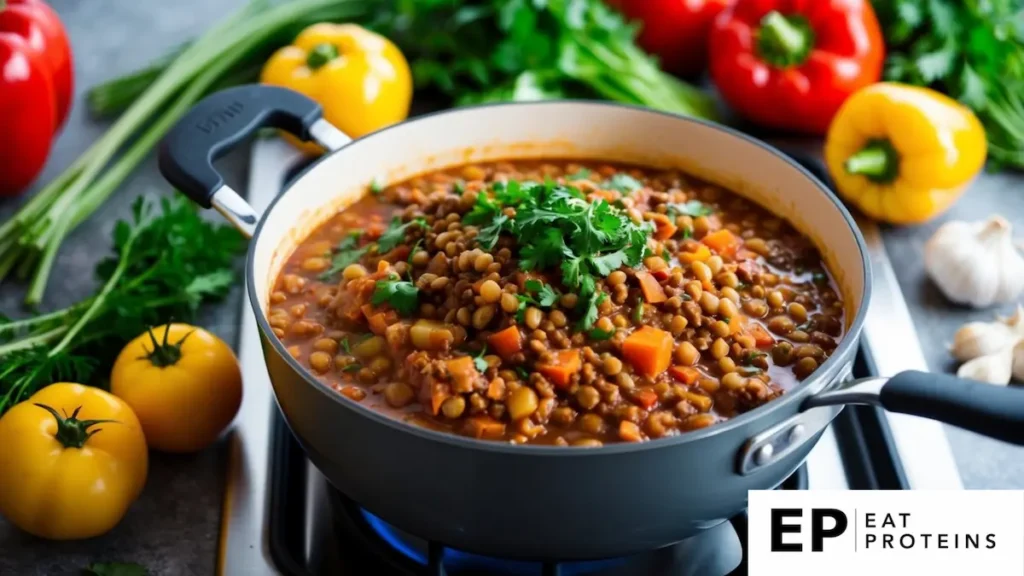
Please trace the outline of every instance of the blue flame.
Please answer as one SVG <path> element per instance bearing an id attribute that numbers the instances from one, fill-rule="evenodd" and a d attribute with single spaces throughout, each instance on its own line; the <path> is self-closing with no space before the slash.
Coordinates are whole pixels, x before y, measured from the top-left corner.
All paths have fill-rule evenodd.
<path id="1" fill-rule="evenodd" d="M 542 573 L 542 565 L 537 562 L 507 560 L 464 552 L 454 549 L 444 548 L 443 563 L 450 573 L 473 570 L 512 576 L 535 576 Z M 421 565 L 427 565 L 428 559 L 425 552 L 411 544 L 397 529 L 365 510 L 361 510 L 364 517 L 373 530 L 391 547 L 409 559 Z M 623 564 L 626 558 L 605 560 L 561 563 L 559 574 L 566 576 L 584 576 Z"/>

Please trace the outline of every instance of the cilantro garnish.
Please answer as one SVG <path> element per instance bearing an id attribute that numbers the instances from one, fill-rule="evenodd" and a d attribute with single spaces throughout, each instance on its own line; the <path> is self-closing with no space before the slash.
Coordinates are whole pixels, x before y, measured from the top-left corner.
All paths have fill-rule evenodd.
<path id="1" fill-rule="evenodd" d="M 518 321 L 522 322 L 526 307 L 531 304 L 541 308 L 551 308 L 559 297 L 559 294 L 549 285 L 535 279 L 530 279 L 525 282 L 525 290 L 526 294 L 517 294 L 516 296 L 519 301 L 519 307 L 517 313 L 517 317 Z M 537 296 L 532 297 L 527 294 L 533 293 Z"/>
<path id="2" fill-rule="evenodd" d="M 372 304 L 377 305 L 387 303 L 398 312 L 404 315 L 410 315 L 418 309 L 418 296 L 419 290 L 412 282 L 393 279 L 377 281 L 371 300 Z"/>
<path id="3" fill-rule="evenodd" d="M 456 195 L 461 196 L 465 193 L 465 183 L 462 179 L 457 179 L 453 184 L 452 190 Z"/>
<path id="4" fill-rule="evenodd" d="M 582 167 L 577 171 L 567 176 L 566 179 L 570 181 L 584 180 L 589 178 L 592 172 L 588 168 Z"/>
<path id="5" fill-rule="evenodd" d="M 673 217 L 681 215 L 695 217 L 712 215 L 713 209 L 697 200 L 691 200 L 684 203 L 670 203 L 666 205 L 669 216 Z"/>
<path id="6" fill-rule="evenodd" d="M 648 222 L 638 224 L 632 221 L 623 209 L 613 206 L 601 199 L 593 202 L 587 201 L 579 190 L 572 186 L 557 184 L 549 180 L 543 183 L 511 181 L 496 182 L 489 193 L 481 191 L 471 211 L 463 217 L 463 222 L 481 227 L 478 233 L 478 244 L 485 249 L 492 249 L 501 233 L 506 233 L 515 237 L 519 247 L 519 267 L 524 270 L 561 270 L 562 284 L 578 296 L 576 314 L 584 330 L 589 330 L 597 316 L 596 306 L 607 296 L 595 294 L 595 276 L 603 277 L 624 266 L 637 267 L 649 252 L 647 241 L 654 227 Z M 520 295 L 520 314 L 534 299 L 526 295 Z M 632 186 L 629 175 L 621 174 L 616 183 L 621 186 Z M 508 207 L 514 208 L 516 214 L 512 218 L 503 211 Z M 538 281 L 536 291 L 544 285 Z"/>
<path id="7" fill-rule="evenodd" d="M 399 245 L 404 242 L 407 229 L 413 226 L 427 227 L 426 221 L 422 219 L 416 219 L 403 224 L 400 217 L 395 216 L 392 220 L 387 230 L 382 234 L 378 240 L 378 253 L 383 254 L 389 252 Z"/>
<path id="8" fill-rule="evenodd" d="M 637 297 L 637 304 L 633 310 L 633 318 L 634 322 L 638 324 L 641 323 L 644 312 L 644 303 L 641 297 Z"/>
<path id="9" fill-rule="evenodd" d="M 368 247 L 358 248 L 358 244 L 364 231 L 356 229 L 349 232 L 341 242 L 337 245 L 337 252 L 332 259 L 332 263 L 329 269 L 321 274 L 319 278 L 325 280 L 329 279 L 348 266 L 356 263 L 364 256 L 368 249 Z"/>
<path id="10" fill-rule="evenodd" d="M 759 351 L 749 351 L 743 355 L 741 361 L 743 365 L 752 365 L 754 361 L 758 358 L 767 356 L 767 353 Z"/>
<path id="11" fill-rule="evenodd" d="M 363 367 L 357 362 L 355 363 L 351 363 L 344 366 L 341 370 L 343 372 L 354 372 L 358 371 Z"/>
<path id="12" fill-rule="evenodd" d="M 473 361 L 474 365 L 478 371 L 482 373 L 486 371 L 489 366 L 487 362 L 484 357 L 487 351 L 487 347 L 486 342 L 478 355 L 474 356 Z"/>
<path id="13" fill-rule="evenodd" d="M 380 194 L 384 187 L 382 182 L 379 178 L 374 178 L 371 182 L 370 187 L 370 191 L 375 195 Z"/>
<path id="14" fill-rule="evenodd" d="M 812 281 L 817 284 L 828 284 L 828 277 L 826 273 L 819 271 L 812 274 Z"/>
<path id="15" fill-rule="evenodd" d="M 346 354 L 350 355 L 352 354 L 351 347 L 349 342 L 349 338 L 347 337 L 342 338 L 339 343 Z"/>
<path id="16" fill-rule="evenodd" d="M 516 366 L 515 371 L 518 376 L 525 381 L 528 380 L 530 374 L 524 367 L 520 366 Z"/>
<path id="17" fill-rule="evenodd" d="M 600 187 L 604 189 L 615 190 L 624 194 L 630 194 L 642 188 L 643 184 L 635 178 L 625 173 L 618 173 L 601 183 Z"/>
<path id="18" fill-rule="evenodd" d="M 597 341 L 601 341 L 609 339 L 615 334 L 615 330 L 606 331 L 595 328 L 588 331 L 588 336 L 593 340 Z"/>

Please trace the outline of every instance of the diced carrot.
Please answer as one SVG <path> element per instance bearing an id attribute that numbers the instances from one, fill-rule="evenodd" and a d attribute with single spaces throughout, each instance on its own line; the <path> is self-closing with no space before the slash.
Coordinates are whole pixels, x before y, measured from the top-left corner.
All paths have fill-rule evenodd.
<path id="1" fill-rule="evenodd" d="M 646 302 L 654 304 L 666 301 L 667 297 L 663 289 L 656 279 L 649 273 L 645 271 L 637 271 L 635 274 L 640 283 L 641 288 Z"/>
<path id="2" fill-rule="evenodd" d="M 496 378 L 489 383 L 486 393 L 486 397 L 492 400 L 499 401 L 503 401 L 505 398 L 506 390 L 503 379 Z"/>
<path id="3" fill-rule="evenodd" d="M 450 395 L 450 390 L 448 386 L 442 382 L 438 382 L 430 378 L 422 386 L 419 391 L 419 398 L 422 404 L 429 410 L 431 414 L 436 415 L 439 413 L 442 404 Z"/>
<path id="4" fill-rule="evenodd" d="M 702 244 L 693 252 L 683 252 L 678 255 L 679 261 L 689 264 L 695 261 L 699 261 L 703 262 L 708 260 L 712 255 L 708 247 Z"/>
<path id="5" fill-rule="evenodd" d="M 582 369 L 582 364 L 579 350 L 573 349 L 553 351 L 554 361 L 550 363 L 536 365 L 536 370 L 545 376 L 555 385 L 561 388 L 568 387 L 571 383 L 571 377 Z"/>
<path id="6" fill-rule="evenodd" d="M 613 190 L 598 190 L 591 191 L 588 196 L 593 200 L 598 199 L 602 199 L 610 203 L 620 199 L 622 195 L 618 192 Z"/>
<path id="7" fill-rule="evenodd" d="M 746 319 L 743 314 L 737 313 L 729 319 L 729 323 L 730 333 L 734 335 L 744 333 L 746 324 Z"/>
<path id="8" fill-rule="evenodd" d="M 454 358 L 447 361 L 447 366 L 453 390 L 457 392 L 468 392 L 473 389 L 476 379 L 480 377 L 480 372 L 476 369 L 473 358 L 469 356 L 461 356 L 463 357 Z"/>
<path id="9" fill-rule="evenodd" d="M 451 396 L 442 387 L 434 390 L 431 395 L 431 410 L 433 415 L 438 415 L 443 402 Z"/>
<path id="10" fill-rule="evenodd" d="M 653 407 L 658 401 L 658 394 L 653 390 L 648 388 L 637 390 L 637 392 L 632 396 L 638 405 L 647 410 Z"/>
<path id="11" fill-rule="evenodd" d="M 376 335 L 384 335 L 386 331 L 388 324 L 386 316 L 382 311 L 371 316 L 368 320 L 369 329 Z"/>
<path id="12" fill-rule="evenodd" d="M 767 330 L 755 321 L 748 326 L 747 331 L 755 339 L 755 343 L 758 348 L 762 348 L 771 346 L 776 342 Z"/>
<path id="13" fill-rule="evenodd" d="M 712 249 L 716 251 L 719 255 L 733 257 L 740 246 L 742 241 L 727 229 L 723 228 L 707 235 L 701 241 Z"/>
<path id="14" fill-rule="evenodd" d="M 475 416 L 467 419 L 466 423 L 467 429 L 471 435 L 479 439 L 497 439 L 502 437 L 505 433 L 505 424 L 497 421 L 489 416 Z"/>
<path id="15" fill-rule="evenodd" d="M 629 442 L 638 442 L 643 439 L 638 425 L 637 424 L 627 420 L 620 421 L 619 432 L 619 436 L 621 440 Z"/>
<path id="16" fill-rule="evenodd" d="M 666 240 L 672 237 L 678 229 L 674 222 L 667 216 L 662 214 L 656 214 L 651 219 L 656 228 L 654 235 L 655 239 L 660 240 Z"/>
<path id="17" fill-rule="evenodd" d="M 631 363 L 639 373 L 653 378 L 665 372 L 670 365 L 674 340 L 669 332 L 649 326 L 644 326 L 634 332 L 623 342 L 622 349 L 624 358 Z"/>
<path id="18" fill-rule="evenodd" d="M 522 350 L 522 344 L 520 332 L 516 326 L 511 326 L 503 330 L 493 334 L 488 339 L 488 343 L 495 352 L 504 358 L 509 358 L 514 354 Z"/>
<path id="19" fill-rule="evenodd" d="M 700 375 L 699 371 L 689 366 L 684 367 L 672 366 L 669 369 L 669 373 L 677 380 L 687 385 L 691 385 L 696 382 Z"/>

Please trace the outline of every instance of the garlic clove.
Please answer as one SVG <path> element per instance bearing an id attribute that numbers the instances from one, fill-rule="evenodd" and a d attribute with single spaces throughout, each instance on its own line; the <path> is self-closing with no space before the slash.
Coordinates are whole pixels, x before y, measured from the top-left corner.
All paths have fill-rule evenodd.
<path id="1" fill-rule="evenodd" d="M 1009 327 L 1014 333 L 1024 337 L 1024 306 L 1018 304 L 1013 314 L 1008 317 L 996 317 L 1003 324 Z"/>
<path id="2" fill-rule="evenodd" d="M 957 372 L 958 377 L 999 385 L 1007 385 L 1011 379 L 1013 358 L 1016 347 L 1007 347 L 1002 350 L 992 354 L 976 358 L 962 365 Z"/>
<path id="3" fill-rule="evenodd" d="M 971 322 L 962 326 L 954 335 L 951 353 L 958 361 L 965 362 L 983 356 L 993 354 L 1013 345 L 1022 336 L 1004 322 Z"/>
<path id="4" fill-rule="evenodd" d="M 1012 355 L 1011 368 L 1012 378 L 1018 383 L 1024 383 L 1024 341 L 1020 341 L 1012 348 Z"/>
<path id="5" fill-rule="evenodd" d="M 951 221 L 941 226 L 926 243 L 924 257 L 926 271 L 945 296 L 951 301 L 976 307 L 984 307 L 1016 298 L 1024 289 L 1024 261 L 1014 245 L 1011 224 L 1002 216 L 993 216 L 988 221 L 980 222 Z"/>

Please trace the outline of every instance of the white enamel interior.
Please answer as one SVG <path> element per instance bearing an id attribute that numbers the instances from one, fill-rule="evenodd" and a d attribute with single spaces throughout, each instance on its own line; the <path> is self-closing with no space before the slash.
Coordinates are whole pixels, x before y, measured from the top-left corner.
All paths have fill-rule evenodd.
<path id="1" fill-rule="evenodd" d="M 729 130 L 691 120 L 634 108 L 597 103 L 551 102 L 467 108 L 415 119 L 363 138 L 318 163 L 291 186 L 268 214 L 256 242 L 252 271 L 261 309 L 266 310 L 268 294 L 285 259 L 313 228 L 364 194 L 373 178 L 393 182 L 428 171 L 469 162 L 510 158 L 559 158 L 600 159 L 661 167 L 672 167 L 717 184 L 754 201 L 784 217 L 816 243 L 839 284 L 846 302 L 848 323 L 859 308 L 865 291 L 865 268 L 851 222 L 838 204 L 799 169 L 781 158 L 778 152 Z"/>

